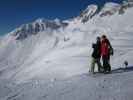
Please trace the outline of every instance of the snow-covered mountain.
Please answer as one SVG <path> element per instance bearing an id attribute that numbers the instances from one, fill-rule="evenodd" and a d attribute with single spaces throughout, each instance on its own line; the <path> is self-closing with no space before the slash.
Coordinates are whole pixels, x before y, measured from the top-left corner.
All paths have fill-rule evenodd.
<path id="1" fill-rule="evenodd" d="M 63 22 L 58 19 L 52 20 L 54 21 L 50 20 L 46 20 L 42 18 L 43 19 L 39 18 L 41 19 L 38 19 L 34 22 L 33 23 L 25 24 L 16 29 L 11 32 L 12 35 L 17 37 L 15 38 L 18 40 L 22 39 L 20 40 L 24 39 L 30 35 L 34 35 L 40 32 L 45 31 L 49 31 L 47 30 L 51 31 L 56 30 L 62 27 L 63 28 L 67 26 L 67 23 Z"/>
<path id="2" fill-rule="evenodd" d="M 89 5 L 86 9 L 82 11 L 79 17 L 79 20 L 82 20 L 80 21 L 84 23 L 87 22 L 89 20 L 97 13 L 98 9 L 97 5 Z"/>
<path id="3" fill-rule="evenodd" d="M 100 15 L 101 17 L 109 15 L 112 15 L 119 11 L 121 6 L 120 4 L 112 3 L 106 3 L 100 13 Z"/>
<path id="4" fill-rule="evenodd" d="M 10 33 L 11 34 L 16 37 L 17 40 L 21 40 L 24 39 L 30 35 L 34 35 L 40 32 L 45 31 L 51 31 L 51 32 L 55 30 L 58 30 L 60 28 L 66 28 L 64 27 L 68 26 L 69 23 L 65 22 L 67 21 L 62 21 L 58 19 L 52 20 L 46 20 L 42 18 L 40 18 L 35 21 L 31 23 L 21 25 L 19 28 L 17 28 Z M 97 10 L 98 9 L 96 5 L 90 5 L 82 12 L 81 12 L 80 16 L 77 17 L 78 20 L 84 23 L 85 22 L 86 22 L 90 19 L 96 14 Z"/>
<path id="5" fill-rule="evenodd" d="M 69 100 L 109 100 L 132 100 L 133 86 L 132 82 L 133 82 L 133 61 L 133 19 L 132 21 L 133 12 L 132 1 L 122 4 L 107 3 L 98 13 L 96 5 L 91 5 L 86 8 L 81 14 L 81 15 L 70 20 L 61 21 L 57 19 L 53 21 L 39 19 L 32 23 L 23 25 L 13 31 L 0 39 L 0 100 Z M 87 74 L 90 66 L 91 58 L 91 46 L 97 36 L 101 36 L 103 34 L 107 35 L 114 49 L 114 55 L 111 59 L 112 70 L 114 70 L 112 74 L 106 75 L 101 74 L 95 77 L 90 76 Z M 128 68 L 125 72 L 123 63 L 126 59 L 129 64 Z"/>
<path id="6" fill-rule="evenodd" d="M 40 32 L 45 31 L 52 31 L 57 30 L 61 28 L 63 28 L 63 29 L 68 26 L 69 22 L 70 21 L 62 21 L 58 19 L 52 20 L 48 20 L 41 18 L 40 18 L 35 21 L 31 23 L 21 25 L 19 28 L 17 28 L 10 33 L 12 35 L 16 37 L 16 40 L 20 40 L 24 39 L 30 35 L 34 35 Z M 100 12 L 99 11 L 98 6 L 96 5 L 89 5 L 86 9 L 81 12 L 80 16 L 77 17 L 71 20 L 72 23 L 76 18 L 76 21 L 83 23 L 86 23 L 87 22 L 97 14 L 98 14 L 98 12 L 101 17 L 116 14 L 114 13 L 119 12 L 119 14 L 125 13 L 123 12 L 128 8 L 133 6 L 133 2 L 131 1 L 128 2 L 124 2 L 124 3 L 120 5 L 121 4 L 111 3 L 113 2 L 108 3 L 107 2 L 103 8 L 102 8 Z"/>

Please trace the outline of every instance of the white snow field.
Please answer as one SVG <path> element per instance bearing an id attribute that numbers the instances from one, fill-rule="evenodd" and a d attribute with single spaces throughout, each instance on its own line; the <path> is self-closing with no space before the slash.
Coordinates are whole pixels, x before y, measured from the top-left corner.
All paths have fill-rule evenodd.
<path id="1" fill-rule="evenodd" d="M 21 34 L 14 35 L 14 31 L 8 34 L 0 39 L 0 100 L 133 100 L 133 18 L 133 8 L 127 8 L 123 14 L 118 14 L 118 9 L 119 11 L 121 5 L 110 3 L 108 3 L 99 14 L 96 14 L 90 19 L 85 23 L 81 23 L 82 19 L 78 17 L 71 20 L 63 21 L 68 23 L 68 26 L 52 31 L 49 29 L 44 31 L 43 29 L 37 34 L 33 34 L 28 35 L 25 39 L 15 39 Z M 110 41 L 114 49 L 114 56 L 111 57 L 112 74 L 103 74 L 89 75 L 89 71 L 91 59 L 91 54 L 92 50 L 91 46 L 97 36 L 101 36 L 102 34 L 106 34 Z M 101 14 L 107 10 L 113 10 L 113 15 L 107 15 L 100 18 L 100 14 Z M 128 61 L 129 65 L 125 71 L 124 61 Z M 92 9 L 88 7 L 94 14 L 93 9 L 96 11 L 97 6 L 92 6 Z M 42 25 L 40 20 L 38 25 Z M 56 23 L 60 24 L 59 19 Z"/>

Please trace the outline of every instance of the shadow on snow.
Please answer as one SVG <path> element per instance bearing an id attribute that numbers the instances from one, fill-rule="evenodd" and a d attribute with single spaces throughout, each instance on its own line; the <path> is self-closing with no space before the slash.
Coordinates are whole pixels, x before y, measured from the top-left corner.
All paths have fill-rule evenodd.
<path id="1" fill-rule="evenodd" d="M 124 68 L 119 68 L 112 70 L 112 74 L 115 73 L 120 73 L 133 71 L 133 66 L 129 66 Z"/>

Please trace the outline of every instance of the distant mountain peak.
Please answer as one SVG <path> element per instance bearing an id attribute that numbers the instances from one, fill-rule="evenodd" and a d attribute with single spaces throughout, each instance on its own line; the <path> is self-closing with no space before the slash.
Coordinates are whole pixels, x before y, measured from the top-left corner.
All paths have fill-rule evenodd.
<path id="1" fill-rule="evenodd" d="M 67 23 L 64 22 L 59 20 L 59 19 L 52 20 L 48 20 L 41 18 L 38 19 L 31 23 L 21 25 L 19 28 L 17 28 L 11 32 L 11 35 L 15 36 L 17 40 L 21 40 L 26 38 L 28 36 L 34 34 L 34 35 L 39 33 L 40 32 L 44 31 L 51 30 L 51 31 L 56 30 L 62 27 L 62 28 L 67 26 Z"/>
<path id="2" fill-rule="evenodd" d="M 37 23 L 43 23 L 46 19 L 43 18 L 39 18 L 34 21 Z"/>
<path id="3" fill-rule="evenodd" d="M 85 23 L 86 22 L 93 17 L 96 13 L 98 9 L 98 6 L 93 4 L 91 5 L 89 5 L 85 10 L 81 12 L 80 17 L 81 22 Z"/>
<path id="4" fill-rule="evenodd" d="M 10 33 L 12 35 L 17 39 L 15 40 L 20 40 L 24 39 L 30 35 L 34 35 L 39 33 L 40 32 L 50 30 L 51 32 L 55 30 L 58 30 L 59 28 L 63 28 L 67 26 L 68 26 L 69 22 L 76 22 L 85 23 L 89 21 L 91 19 L 97 14 L 101 17 L 108 16 L 110 16 L 116 13 L 123 14 L 127 8 L 132 7 L 133 7 L 133 0 L 129 0 L 125 1 L 121 4 L 109 2 L 105 4 L 101 10 L 99 10 L 97 5 L 92 4 L 87 6 L 87 8 L 81 12 L 80 16 L 77 17 L 72 19 L 72 20 L 63 21 L 57 18 L 54 20 L 48 20 L 43 18 L 39 18 L 33 22 L 31 23 L 21 25 L 19 28 L 17 28 Z"/>
<path id="5" fill-rule="evenodd" d="M 106 3 L 100 12 L 100 16 L 103 17 L 103 16 L 112 15 L 119 11 L 119 10 L 121 6 L 120 4 L 111 2 L 107 2 L 109 3 Z"/>
<path id="6" fill-rule="evenodd" d="M 123 1 L 123 3 L 121 4 L 110 2 L 106 3 L 103 8 L 100 12 L 100 16 L 102 17 L 106 16 L 110 15 L 108 16 L 115 14 L 115 13 L 124 14 L 125 10 L 128 8 L 133 7 L 133 0 L 126 0 L 128 1 Z"/>

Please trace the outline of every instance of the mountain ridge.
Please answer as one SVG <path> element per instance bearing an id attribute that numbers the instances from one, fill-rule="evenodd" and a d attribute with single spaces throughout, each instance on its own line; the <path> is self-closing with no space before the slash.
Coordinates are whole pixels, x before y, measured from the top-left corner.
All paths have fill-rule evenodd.
<path id="1" fill-rule="evenodd" d="M 12 36 L 15 36 L 16 40 L 22 40 L 29 36 L 30 35 L 34 35 L 39 33 L 40 32 L 44 31 L 48 31 L 48 30 L 52 32 L 52 31 L 56 30 L 55 31 L 61 28 L 63 28 L 63 29 L 69 25 L 70 23 L 76 19 L 78 21 L 82 23 L 86 23 L 87 22 L 95 16 L 100 13 L 100 17 L 108 16 L 109 14 L 109 16 L 115 14 L 117 11 L 119 14 L 123 14 L 127 8 L 132 7 L 133 7 L 133 3 L 132 1 L 128 2 L 130 1 L 126 2 L 122 3 L 124 4 L 119 4 L 110 2 L 106 3 L 101 10 L 98 10 L 98 6 L 93 4 L 92 5 L 88 5 L 88 7 L 84 10 L 81 12 L 79 16 L 72 19 L 70 20 L 72 21 L 62 21 L 58 19 L 52 20 L 47 20 L 43 18 L 39 18 L 33 22 L 26 24 L 24 24 L 17 28 L 8 34 L 14 35 Z"/>

